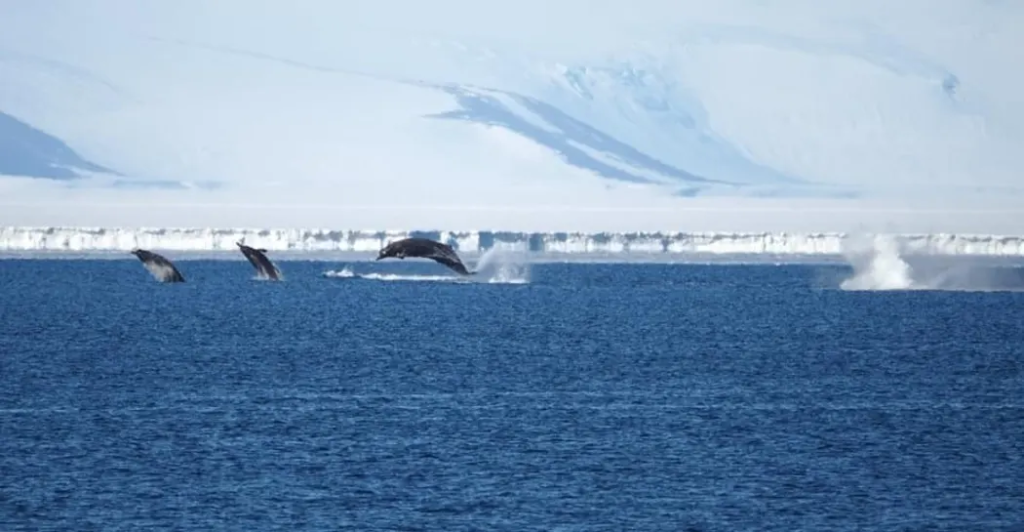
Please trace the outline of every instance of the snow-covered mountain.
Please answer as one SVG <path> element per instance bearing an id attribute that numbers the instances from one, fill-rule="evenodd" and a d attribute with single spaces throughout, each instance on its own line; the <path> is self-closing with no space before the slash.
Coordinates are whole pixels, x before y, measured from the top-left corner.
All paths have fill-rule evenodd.
<path id="1" fill-rule="evenodd" d="M 582 0 L 509 2 L 357 0 L 135 2 L 131 0 L 0 0 L 0 175 L 0 225 L 158 225 L 177 218 L 190 226 L 235 225 L 292 226 L 311 208 L 345 212 L 337 223 L 371 225 L 390 215 L 409 227 L 437 227 L 436 218 L 398 215 L 424 203 L 463 213 L 456 223 L 495 227 L 497 210 L 543 208 L 525 216 L 545 216 L 551 231 L 573 227 L 573 209 L 625 209 L 675 212 L 715 203 L 716 216 L 731 216 L 721 202 L 735 197 L 737 209 L 798 210 L 848 198 L 852 209 L 883 201 L 888 212 L 918 210 L 942 224 L 966 210 L 1020 210 L 1024 76 L 1018 67 L 1024 6 L 1008 2 L 841 2 L 728 0 L 716 2 L 644 0 L 615 6 Z M 897 222 L 875 211 L 850 223 Z M 750 216 L 753 231 L 772 215 Z M 1004 224 L 990 231 L 1014 231 Z"/>

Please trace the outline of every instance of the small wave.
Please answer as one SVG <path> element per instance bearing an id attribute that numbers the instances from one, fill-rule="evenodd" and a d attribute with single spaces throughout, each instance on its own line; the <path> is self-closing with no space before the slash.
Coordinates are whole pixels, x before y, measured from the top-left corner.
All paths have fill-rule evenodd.
<path id="1" fill-rule="evenodd" d="M 328 278 L 354 278 L 358 276 L 349 268 L 347 267 L 340 270 L 329 270 L 322 273 L 322 276 Z"/>
<path id="2" fill-rule="evenodd" d="M 500 275 L 464 277 L 451 275 L 412 275 L 377 273 L 356 273 L 351 268 L 347 267 L 340 270 L 330 270 L 323 272 L 322 276 L 326 278 L 339 279 L 356 279 L 389 282 L 437 282 L 460 283 L 519 284 L 528 282 L 524 279 L 504 276 Z"/>

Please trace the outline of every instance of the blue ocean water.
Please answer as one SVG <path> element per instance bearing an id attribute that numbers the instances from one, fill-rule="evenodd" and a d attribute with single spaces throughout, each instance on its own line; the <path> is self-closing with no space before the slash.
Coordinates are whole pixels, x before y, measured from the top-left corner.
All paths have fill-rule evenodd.
<path id="1" fill-rule="evenodd" d="M 284 282 L 257 281 L 240 255 L 238 260 L 178 261 L 188 283 L 157 284 L 136 260 L 0 260 L 0 531 L 95 530 L 755 531 L 1024 531 L 1024 292 L 847 291 L 836 288 L 849 271 L 840 265 L 534 264 L 519 283 L 446 283 L 447 271 L 431 262 L 352 263 L 339 277 L 321 275 L 346 265 L 311 261 L 281 261 Z"/>

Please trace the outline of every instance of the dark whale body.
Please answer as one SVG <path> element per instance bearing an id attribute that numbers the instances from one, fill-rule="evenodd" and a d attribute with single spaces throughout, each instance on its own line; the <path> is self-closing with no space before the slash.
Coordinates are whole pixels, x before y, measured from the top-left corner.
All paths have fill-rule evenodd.
<path id="1" fill-rule="evenodd" d="M 469 271 L 453 249 L 448 245 L 425 238 L 407 238 L 390 243 L 380 251 L 376 260 L 392 257 L 402 259 L 409 257 L 425 258 L 433 260 L 453 270 L 461 275 L 471 275 L 475 272 Z"/>
<path id="2" fill-rule="evenodd" d="M 258 249 L 247 246 L 237 241 L 236 244 L 240 250 L 257 271 L 259 278 L 275 280 L 280 280 L 281 276 L 281 271 L 265 256 L 267 249 Z"/>
<path id="3" fill-rule="evenodd" d="M 130 252 L 139 259 L 154 278 L 161 282 L 185 282 L 185 279 L 172 262 L 160 255 L 144 249 L 135 249 Z"/>

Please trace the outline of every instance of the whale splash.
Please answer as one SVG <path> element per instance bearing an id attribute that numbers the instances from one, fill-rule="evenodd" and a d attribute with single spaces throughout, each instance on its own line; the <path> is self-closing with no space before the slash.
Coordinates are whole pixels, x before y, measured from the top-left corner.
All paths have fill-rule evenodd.
<path id="1" fill-rule="evenodd" d="M 1024 269 L 983 263 L 979 258 L 913 252 L 905 240 L 895 235 L 858 235 L 847 239 L 843 246 L 843 254 L 853 273 L 839 284 L 840 289 L 848 291 L 901 291 L 920 290 L 943 291 L 1024 291 Z"/>
<path id="2" fill-rule="evenodd" d="M 468 284 L 478 283 L 497 284 L 526 284 L 530 282 L 530 273 L 529 260 L 525 251 L 519 250 L 513 246 L 497 245 L 482 254 L 475 264 L 474 274 L 470 276 L 450 275 L 408 274 L 373 272 L 359 273 L 350 265 L 338 270 L 330 270 L 323 272 L 322 277 L 334 279 L 358 279 L 379 281 L 438 282 Z"/>
<path id="3" fill-rule="evenodd" d="M 511 245 L 496 244 L 481 255 L 475 266 L 475 277 L 488 280 L 486 282 L 499 283 L 524 284 L 529 282 L 530 274 L 529 259 L 525 251 Z"/>
<path id="4" fill-rule="evenodd" d="M 844 290 L 907 290 L 922 287 L 914 282 L 912 268 L 901 256 L 900 243 L 895 237 L 888 235 L 875 235 L 870 237 L 855 237 L 844 243 L 843 254 L 853 269 L 853 275 L 842 282 L 839 286 Z"/>

